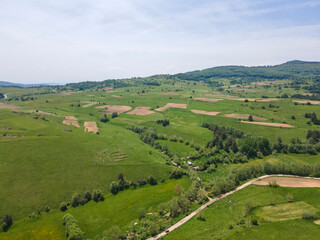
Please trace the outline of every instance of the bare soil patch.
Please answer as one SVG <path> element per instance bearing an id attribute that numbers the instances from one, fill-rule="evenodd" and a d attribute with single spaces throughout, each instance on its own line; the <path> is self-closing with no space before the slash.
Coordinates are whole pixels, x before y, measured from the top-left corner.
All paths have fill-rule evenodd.
<path id="1" fill-rule="evenodd" d="M 211 112 L 200 110 L 193 110 L 192 108 L 191 112 L 198 114 L 206 115 L 213 116 L 214 116 L 220 113 L 221 112 Z"/>
<path id="2" fill-rule="evenodd" d="M 164 111 L 170 108 L 180 108 L 185 109 L 187 108 L 187 104 L 170 103 L 169 103 L 167 103 L 164 107 L 158 108 L 154 110 L 160 111 Z"/>
<path id="3" fill-rule="evenodd" d="M 17 110 L 21 109 L 21 107 L 9 104 L 0 103 L 0 109 L 6 109 L 13 110 Z"/>
<path id="4" fill-rule="evenodd" d="M 155 113 L 156 112 L 149 110 L 152 108 L 150 107 L 136 107 L 135 109 L 130 112 L 129 112 L 125 114 L 135 115 L 139 115 L 143 116 L 148 115 Z"/>
<path id="5" fill-rule="evenodd" d="M 255 122 L 245 121 L 241 121 L 241 122 L 250 124 L 261 125 L 266 126 L 279 127 L 290 128 L 294 128 L 294 126 L 287 124 L 277 123 L 261 122 Z"/>
<path id="6" fill-rule="evenodd" d="M 303 104 L 307 104 L 308 102 L 312 104 L 316 104 L 314 105 L 320 104 L 320 101 L 308 100 L 295 100 L 297 101 L 293 101 L 295 102 Z"/>
<path id="7" fill-rule="evenodd" d="M 62 123 L 66 125 L 72 125 L 78 127 L 80 127 L 78 123 L 78 119 L 73 116 L 65 116 L 65 119 Z"/>
<path id="8" fill-rule="evenodd" d="M 232 113 L 234 114 L 228 114 L 222 115 L 225 117 L 239 119 L 249 119 L 247 118 L 251 115 L 247 114 L 238 114 Z M 252 116 L 253 118 L 253 120 L 269 120 L 267 119 L 262 117 Z"/>
<path id="9" fill-rule="evenodd" d="M 120 113 L 126 112 L 132 109 L 130 106 L 122 105 L 105 105 L 96 107 L 98 109 L 105 109 L 107 110 L 100 113 L 108 114 L 112 114 L 113 112 L 117 112 L 117 114 L 122 114 Z"/>
<path id="10" fill-rule="evenodd" d="M 291 177 L 281 177 L 274 176 L 266 178 L 254 182 L 255 185 L 269 185 L 269 182 L 276 182 L 279 186 L 284 187 L 305 187 L 303 188 L 312 187 L 316 187 L 320 188 L 320 179 L 307 178 Z"/>
<path id="11" fill-rule="evenodd" d="M 163 95 L 179 95 L 179 93 L 175 92 L 163 92 L 159 94 Z"/>
<path id="12" fill-rule="evenodd" d="M 99 130 L 97 126 L 96 122 L 92 121 L 87 121 L 89 122 L 84 122 L 84 131 L 86 132 L 90 132 L 97 133 Z"/>
<path id="13" fill-rule="evenodd" d="M 212 102 L 216 102 L 221 100 L 223 99 L 217 99 L 203 98 L 195 98 L 193 99 L 197 101 Z"/>

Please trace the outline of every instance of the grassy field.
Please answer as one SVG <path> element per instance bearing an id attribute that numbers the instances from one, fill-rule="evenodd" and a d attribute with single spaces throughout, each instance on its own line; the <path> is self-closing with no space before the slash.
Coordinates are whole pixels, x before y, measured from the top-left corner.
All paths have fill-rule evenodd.
<path id="1" fill-rule="evenodd" d="M 164 239 L 317 239 L 320 232 L 319 226 L 313 223 L 313 220 L 303 220 L 300 213 L 306 210 L 310 211 L 315 209 L 318 214 L 320 211 L 320 205 L 317 199 L 320 195 L 319 189 L 276 188 L 272 188 L 267 186 L 250 186 L 232 195 L 213 204 L 202 213 L 206 221 L 200 221 L 195 217 L 179 228 L 167 235 Z M 284 204 L 289 205 L 292 212 L 296 212 L 295 219 L 291 219 L 283 220 L 287 216 L 288 212 L 283 212 L 283 216 L 277 211 L 277 217 L 282 218 L 282 221 L 275 221 L 269 222 L 261 217 L 268 213 L 263 209 L 270 206 L 281 208 Z M 248 216 L 244 217 L 244 211 L 248 202 L 251 202 L 253 207 Z M 287 196 L 288 194 L 292 195 L 295 202 L 288 203 Z M 256 226 L 249 223 L 253 219 L 258 219 L 258 225 Z"/>
<path id="2" fill-rule="evenodd" d="M 54 210 L 47 213 L 44 212 L 38 219 L 23 218 L 15 223 L 8 233 L 0 233 L 0 239 L 6 240 L 17 239 L 61 239 L 65 239 L 65 229 L 62 224 L 62 218 L 65 213 L 71 213 L 77 220 L 81 228 L 85 233 L 86 238 L 93 238 L 113 226 L 119 226 L 124 230 L 137 220 L 138 216 L 138 210 L 143 207 L 148 211 L 152 211 L 157 210 L 157 206 L 162 202 L 168 201 L 172 196 L 176 195 L 175 186 L 180 185 L 187 190 L 190 184 L 188 177 L 178 180 L 169 180 L 165 183 L 161 183 L 156 186 L 147 186 L 132 190 L 128 190 L 121 192 L 116 195 L 108 194 L 103 202 L 96 203 L 92 201 L 81 207 L 71 208 L 64 213 L 58 210 Z"/>
<path id="3" fill-rule="evenodd" d="M 175 158 L 186 160 L 188 156 L 197 153 L 195 147 L 204 148 L 213 137 L 212 131 L 202 127 L 202 123 L 214 123 L 221 126 L 230 127 L 258 137 L 266 137 L 273 143 L 280 137 L 288 144 L 292 138 L 306 139 L 307 130 L 319 130 L 319 126 L 306 124 L 309 119 L 304 117 L 305 113 L 314 112 L 320 116 L 319 105 L 296 105 L 292 98 L 280 98 L 276 101 L 265 102 L 253 101 L 248 102 L 225 99 L 215 102 L 195 101 L 197 97 L 212 98 L 206 94 L 226 94 L 241 98 L 251 98 L 262 99 L 262 96 L 276 97 L 286 93 L 290 95 L 307 91 L 283 87 L 291 82 L 287 80 L 274 81 L 270 87 L 250 85 L 232 85 L 224 79 L 217 79 L 224 85 L 219 92 L 202 82 L 164 80 L 160 86 L 149 86 L 143 85 L 102 90 L 94 88 L 82 91 L 57 91 L 52 88 L 0 88 L 0 92 L 6 93 L 8 99 L 0 102 L 22 107 L 16 112 L 0 107 L 0 171 L 2 178 L 0 182 L 0 216 L 11 214 L 14 219 L 14 224 L 6 234 L 0 234 L 0 239 L 65 239 L 64 230 L 61 224 L 62 213 L 57 210 L 61 201 L 69 201 L 74 192 L 82 193 L 87 190 L 101 189 L 109 197 L 102 203 L 89 203 L 82 207 L 70 209 L 89 239 L 115 224 L 125 230 L 137 217 L 137 210 L 141 207 L 155 209 L 159 203 L 170 200 L 174 193 L 174 185 L 180 184 L 187 188 L 190 184 L 186 178 L 176 181 L 168 180 L 172 167 L 170 158 L 162 152 L 142 142 L 138 135 L 129 129 L 134 125 L 154 129 L 160 134 L 166 136 L 167 140 L 156 140 L 162 145 L 166 145 Z M 260 221 L 265 212 L 264 207 L 274 204 L 287 204 L 286 195 L 293 194 L 298 206 L 291 205 L 287 208 L 314 209 L 319 212 L 319 207 L 315 200 L 319 197 L 317 189 L 292 189 L 252 186 L 212 206 L 204 212 L 206 222 L 195 219 L 168 235 L 168 239 L 259 239 L 260 234 L 277 238 L 287 230 L 296 233 L 288 236 L 298 236 L 302 239 L 307 236 L 297 232 L 306 228 L 310 233 L 319 234 L 319 229 L 310 221 L 299 219 L 271 222 Z M 110 195 L 109 186 L 121 171 L 128 180 L 144 179 L 152 175 L 159 180 L 164 178 L 166 183 L 122 192 L 115 196 Z M 132 110 L 139 106 L 151 107 L 155 113 L 145 116 L 139 116 L 123 113 L 114 119 L 108 114 L 110 121 L 104 124 L 100 121 L 102 109 L 95 108 L 106 104 L 131 106 Z M 276 154 L 263 159 L 273 162 L 319 163 L 319 155 L 298 154 Z M 238 119 L 225 117 L 224 114 L 248 114 L 266 118 L 265 122 L 291 124 L 294 128 L 260 126 L 243 123 Z M 215 173 L 199 172 L 196 174 L 205 182 L 228 175 L 229 171 L 238 165 L 222 163 L 217 165 Z M 247 201 L 252 201 L 255 209 L 250 213 L 250 217 L 259 219 L 259 226 L 250 226 L 246 223 L 237 225 L 237 221 L 243 219 L 243 209 Z M 99 134 L 86 133 L 83 126 L 85 121 L 93 121 L 97 123 Z M 162 112 L 154 110 L 168 103 L 188 104 L 186 109 L 171 108 Z M 51 207 L 51 212 L 42 214 L 39 220 L 27 218 L 32 212 L 44 209 L 47 204 Z M 79 127 L 62 125 L 65 116 L 73 116 L 78 119 Z M 192 109 L 219 112 L 216 116 L 199 115 L 191 112 Z M 169 125 L 165 127 L 155 122 L 161 119 L 170 121 Z M 31 109 L 54 114 L 54 116 L 37 113 L 30 113 Z M 203 157 L 193 162 L 197 164 L 206 161 L 211 157 Z M 251 158 L 250 161 L 264 161 Z M 236 204 L 228 204 L 230 199 Z M 173 137 L 179 141 L 171 141 Z"/>

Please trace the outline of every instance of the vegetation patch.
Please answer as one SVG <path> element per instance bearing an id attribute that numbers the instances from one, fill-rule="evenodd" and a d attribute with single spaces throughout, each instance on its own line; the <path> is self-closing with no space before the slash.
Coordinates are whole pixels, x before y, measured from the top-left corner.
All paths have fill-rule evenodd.
<path id="1" fill-rule="evenodd" d="M 256 215 L 268 221 L 282 221 L 296 219 L 300 219 L 302 218 L 302 214 L 308 212 L 314 212 L 317 210 L 312 206 L 303 201 L 298 201 L 300 202 L 287 203 L 268 206 L 262 207 L 255 210 Z"/>

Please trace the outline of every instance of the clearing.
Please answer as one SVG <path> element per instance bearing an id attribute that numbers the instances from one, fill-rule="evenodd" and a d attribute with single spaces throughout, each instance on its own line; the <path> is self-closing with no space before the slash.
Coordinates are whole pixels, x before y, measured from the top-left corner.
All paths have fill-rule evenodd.
<path id="1" fill-rule="evenodd" d="M 222 115 L 225 117 L 239 119 L 249 119 L 247 118 L 251 115 L 247 114 L 238 114 L 232 113 L 234 114 L 228 114 Z M 267 119 L 262 117 L 252 116 L 254 120 L 269 120 Z"/>
<path id="2" fill-rule="evenodd" d="M 301 219 L 302 213 L 305 212 L 314 212 L 317 210 L 312 206 L 303 201 L 298 201 L 298 202 L 279 204 L 271 206 L 267 206 L 259 208 L 256 210 L 256 214 L 264 219 L 268 221 L 282 221 L 296 219 Z"/>
<path id="3" fill-rule="evenodd" d="M 122 105 L 105 105 L 96 107 L 98 109 L 105 109 L 107 110 L 100 113 L 108 114 L 112 114 L 113 112 L 117 112 L 115 113 L 120 114 L 128 111 L 132 109 L 130 106 Z"/>
<path id="4" fill-rule="evenodd" d="M 214 116 L 220 113 L 221 112 L 211 112 L 200 110 L 196 110 L 192 109 L 191 112 L 198 114 L 209 115 L 210 116 Z"/>
<path id="5" fill-rule="evenodd" d="M 319 187 L 320 189 L 320 179 L 308 178 L 288 177 L 278 177 L 274 176 L 276 177 L 270 177 L 260 180 L 257 181 L 253 184 L 258 185 L 269 185 L 269 182 L 276 182 L 279 186 L 284 187 Z"/>
<path id="6" fill-rule="evenodd" d="M 185 109 L 187 108 L 187 104 L 170 103 L 169 103 L 167 103 L 164 107 L 158 108 L 154 110 L 160 111 L 164 111 L 170 108 L 180 108 Z"/>
<path id="7" fill-rule="evenodd" d="M 96 122 L 92 121 L 87 121 L 89 122 L 84 122 L 84 131 L 86 132 L 90 132 L 97 133 L 99 130 L 97 126 Z"/>
<path id="8" fill-rule="evenodd" d="M 216 102 L 221 100 L 223 99 L 216 99 L 202 98 L 195 98 L 193 99 L 197 101 L 212 102 Z"/>
<path id="9" fill-rule="evenodd" d="M 76 117 L 72 116 L 65 116 L 65 119 L 62 123 L 66 125 L 72 125 L 77 127 L 81 127 L 80 126 L 78 123 L 78 119 Z"/>
<path id="10" fill-rule="evenodd" d="M 156 112 L 149 110 L 152 108 L 150 107 L 136 107 L 135 109 L 130 112 L 129 112 L 125 114 L 135 115 L 139 115 L 143 116 L 148 115 L 155 113 Z"/>
<path id="11" fill-rule="evenodd" d="M 85 108 L 98 104 L 99 102 L 84 101 L 83 101 L 80 103 L 86 103 L 88 104 L 81 106 L 84 108 Z"/>
<path id="12" fill-rule="evenodd" d="M 4 109 L 17 110 L 21 109 L 21 107 L 9 104 L 0 103 L 0 109 Z"/>
<path id="13" fill-rule="evenodd" d="M 294 126 L 287 124 L 277 123 L 261 122 L 254 122 L 246 121 L 242 121 L 240 122 L 245 123 L 259 125 L 268 126 L 277 127 L 290 128 L 294 128 Z"/>

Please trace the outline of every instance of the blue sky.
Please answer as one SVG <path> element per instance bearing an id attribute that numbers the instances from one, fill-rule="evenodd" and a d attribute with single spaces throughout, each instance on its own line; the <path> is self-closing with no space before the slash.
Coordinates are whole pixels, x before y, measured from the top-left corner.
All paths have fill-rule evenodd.
<path id="1" fill-rule="evenodd" d="M 8 81 L 26 83 L 60 83 L 142 76 L 165 73 L 175 73 L 223 65 L 272 65 L 295 59 L 320 61 L 320 0 L 301 1 L 277 0 L 230 0 L 218 1 L 196 0 L 120 0 L 114 1 L 92 0 L 45 0 L 0 0 L 0 81 Z"/>

